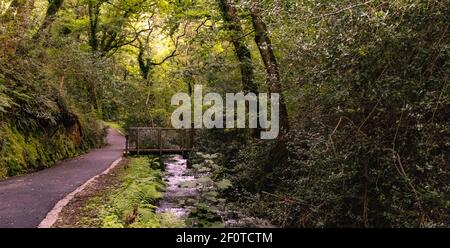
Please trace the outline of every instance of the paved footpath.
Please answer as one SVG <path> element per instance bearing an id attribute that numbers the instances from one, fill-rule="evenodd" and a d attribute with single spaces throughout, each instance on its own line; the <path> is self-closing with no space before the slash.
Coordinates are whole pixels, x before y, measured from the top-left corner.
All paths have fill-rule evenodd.
<path id="1" fill-rule="evenodd" d="M 62 161 L 50 168 L 34 173 L 22 176 L 14 177 L 0 182 L 0 228 L 5 227 L 17 228 L 32 227 L 37 227 L 57 202 L 93 177 L 101 173 L 105 170 L 116 160 L 122 156 L 125 140 L 126 139 L 115 130 L 110 129 L 107 138 L 108 145 L 101 149 L 92 150 L 88 153 L 82 156 Z"/>

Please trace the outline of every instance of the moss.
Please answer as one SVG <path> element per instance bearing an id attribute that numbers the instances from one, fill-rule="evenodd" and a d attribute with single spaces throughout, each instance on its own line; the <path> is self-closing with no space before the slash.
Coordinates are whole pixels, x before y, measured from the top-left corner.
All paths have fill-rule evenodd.
<path id="1" fill-rule="evenodd" d="M 39 158 L 38 149 L 39 145 L 40 145 L 38 140 L 37 139 L 33 137 L 29 137 L 24 147 L 24 159 L 26 162 L 27 160 L 31 168 L 37 169 L 38 167 L 38 162 L 37 162 Z"/>
<path id="2" fill-rule="evenodd" d="M 7 171 L 5 167 L 1 166 L 0 167 L 0 178 L 5 178 L 7 174 Z"/>
<path id="3" fill-rule="evenodd" d="M 87 130 L 80 142 L 63 127 L 57 127 L 52 130 L 31 130 L 26 133 L 20 131 L 12 125 L 6 123 L 0 126 L 0 179 L 21 174 L 28 172 L 50 167 L 58 161 L 68 158 L 80 155 L 91 148 L 97 148 L 103 145 L 103 139 L 105 132 L 95 121 L 90 120 L 82 130 Z"/>
<path id="4" fill-rule="evenodd" d="M 3 140 L 2 145 L 0 152 L 1 158 L 0 163 L 0 167 L 3 167 L 6 172 L 6 176 L 22 173 L 26 170 L 26 162 L 24 156 L 24 148 L 26 144 L 23 136 L 19 134 L 16 130 L 6 125 L 5 124 L 0 131 Z"/>

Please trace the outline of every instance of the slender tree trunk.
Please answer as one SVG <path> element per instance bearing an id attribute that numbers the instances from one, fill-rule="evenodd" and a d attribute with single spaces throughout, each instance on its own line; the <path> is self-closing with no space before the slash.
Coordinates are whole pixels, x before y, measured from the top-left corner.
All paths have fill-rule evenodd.
<path id="1" fill-rule="evenodd" d="M 96 53 L 99 49 L 99 44 L 97 35 L 98 29 L 98 24 L 100 12 L 101 4 L 104 2 L 97 2 L 89 0 L 88 4 L 89 30 L 89 45 L 91 46 L 92 52 Z M 92 81 L 89 82 L 88 91 L 91 105 L 96 112 L 99 113 L 100 108 L 98 103 L 97 96 L 96 83 Z"/>
<path id="2" fill-rule="evenodd" d="M 233 5 L 232 0 L 218 0 L 221 12 L 225 23 L 228 29 L 231 33 L 231 40 L 233 45 L 235 49 L 236 56 L 239 63 L 242 80 L 242 85 L 244 93 L 253 93 L 257 95 L 259 91 L 257 86 L 254 80 L 254 69 L 252 59 L 251 52 L 245 43 L 244 38 L 244 33 L 240 23 L 236 8 Z M 247 133 L 255 138 L 259 138 L 261 130 L 259 128 Z"/>
<path id="3" fill-rule="evenodd" d="M 151 63 L 150 59 L 145 59 L 144 57 L 145 49 L 142 43 L 140 42 L 138 57 L 138 64 L 140 69 L 141 75 L 146 82 L 147 80 L 147 85 L 148 83 L 148 78 L 151 67 L 152 66 Z"/>
<path id="4" fill-rule="evenodd" d="M 252 21 L 253 26 L 255 30 L 255 41 L 257 45 L 259 50 L 266 69 L 267 75 L 267 80 L 269 87 L 271 93 L 280 93 L 280 129 L 283 134 L 289 131 L 289 124 L 287 108 L 284 96 L 282 89 L 281 79 L 278 65 L 277 60 L 275 56 L 270 38 L 268 34 L 267 26 L 262 19 L 260 13 L 260 9 L 258 1 L 253 0 L 250 9 Z"/>
<path id="5" fill-rule="evenodd" d="M 94 52 L 98 51 L 98 40 L 97 36 L 98 22 L 100 11 L 100 3 L 94 3 L 90 0 L 88 3 L 89 24 L 89 44 Z"/>
<path id="6" fill-rule="evenodd" d="M 239 62 L 242 79 L 243 89 L 246 92 L 252 92 L 256 94 L 258 93 L 258 88 L 254 81 L 254 70 L 252 60 L 251 53 L 244 41 L 244 36 L 240 21 L 238 17 L 236 8 L 233 5 L 232 0 L 218 0 L 221 11 L 226 25 L 228 29 L 231 33 L 231 40 L 235 49 L 236 56 Z"/>

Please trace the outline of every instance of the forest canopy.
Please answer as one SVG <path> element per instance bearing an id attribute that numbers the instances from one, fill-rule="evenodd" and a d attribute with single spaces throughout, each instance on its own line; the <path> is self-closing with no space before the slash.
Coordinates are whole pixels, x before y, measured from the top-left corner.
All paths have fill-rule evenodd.
<path id="1" fill-rule="evenodd" d="M 196 142 L 196 151 L 222 154 L 224 170 L 217 176 L 231 181 L 234 188 L 225 193 L 252 216 L 263 216 L 279 226 L 298 227 L 448 227 L 450 220 L 450 91 L 448 83 L 450 68 L 450 0 L 85 0 L 0 0 L 0 179 L 47 167 L 59 160 L 80 154 L 90 148 L 101 146 L 105 130 L 101 121 L 117 122 L 125 128 L 140 126 L 169 127 L 172 110 L 171 97 L 179 91 L 192 95 L 195 85 L 203 85 L 207 92 L 271 92 L 280 94 L 280 118 L 281 134 L 277 140 L 263 141 L 250 129 L 200 130 Z"/>

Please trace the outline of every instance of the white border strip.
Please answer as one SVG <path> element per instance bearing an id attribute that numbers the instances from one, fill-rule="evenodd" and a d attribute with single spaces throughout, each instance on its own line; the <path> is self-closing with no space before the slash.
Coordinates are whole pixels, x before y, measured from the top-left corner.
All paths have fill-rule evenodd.
<path id="1" fill-rule="evenodd" d="M 56 203 L 56 204 L 53 208 L 40 223 L 37 228 L 51 228 L 55 223 L 57 221 L 62 210 L 75 196 L 77 194 L 83 191 L 90 184 L 100 177 L 100 176 L 108 174 L 110 171 L 119 165 L 123 158 L 119 158 L 111 164 L 112 165 L 100 174 L 90 179 L 85 183 Z"/>

